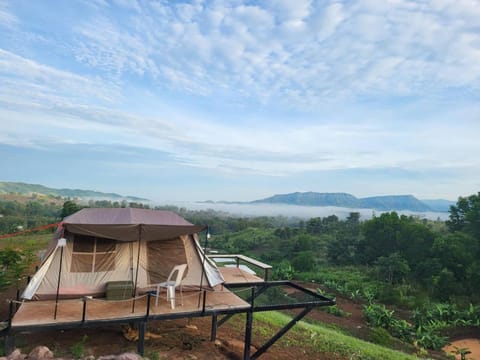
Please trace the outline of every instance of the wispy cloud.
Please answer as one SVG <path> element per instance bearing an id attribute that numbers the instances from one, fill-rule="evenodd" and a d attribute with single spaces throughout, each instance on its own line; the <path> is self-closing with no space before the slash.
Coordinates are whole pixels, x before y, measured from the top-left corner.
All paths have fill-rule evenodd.
<path id="1" fill-rule="evenodd" d="M 310 2 L 271 1 L 265 4 L 250 5 L 218 2 L 192 3 L 151 3 L 119 22 L 97 17 L 84 22 L 75 28 L 81 36 L 76 52 L 77 59 L 92 66 L 117 73 L 132 73 L 167 82 L 178 88 L 201 95 L 216 94 L 262 99 L 267 102 L 281 102 L 299 106 L 318 103 L 326 98 L 373 96 L 398 95 L 439 94 L 453 87 L 464 86 L 477 88 L 480 81 L 479 38 L 476 17 L 471 15 L 479 12 L 467 0 L 443 6 L 409 1 L 393 1 L 372 5 L 369 1 L 316 3 Z"/>
<path id="2" fill-rule="evenodd" d="M 79 102 L 93 99 L 97 99 L 101 101 L 113 102 L 119 95 L 119 89 L 112 83 L 107 83 L 98 78 L 78 75 L 74 73 L 56 69 L 25 58 L 4 50 L 0 48 L 0 79 L 4 85 L 0 90 L 3 99 L 8 97 L 22 99 L 22 101 L 31 101 L 34 97 L 43 101 L 48 97 L 54 101 L 63 98 L 74 99 Z"/>
<path id="3" fill-rule="evenodd" d="M 11 27 L 15 26 L 18 22 L 18 20 L 16 16 L 12 14 L 12 13 L 8 8 L 7 3 L 1 2 L 0 3 L 0 27 Z"/>

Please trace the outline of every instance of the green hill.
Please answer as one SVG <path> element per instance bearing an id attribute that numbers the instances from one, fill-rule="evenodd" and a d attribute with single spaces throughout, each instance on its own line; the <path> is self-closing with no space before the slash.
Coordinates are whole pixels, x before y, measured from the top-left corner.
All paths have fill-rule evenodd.
<path id="1" fill-rule="evenodd" d="M 63 198 L 95 199 L 110 200 L 118 200 L 141 201 L 149 201 L 148 199 L 130 196 L 125 196 L 114 193 L 107 193 L 90 190 L 70 189 L 66 188 L 60 189 L 51 188 L 38 184 L 31 184 L 19 182 L 0 182 L 0 194 L 18 193 L 23 195 L 36 194 L 59 196 Z"/>

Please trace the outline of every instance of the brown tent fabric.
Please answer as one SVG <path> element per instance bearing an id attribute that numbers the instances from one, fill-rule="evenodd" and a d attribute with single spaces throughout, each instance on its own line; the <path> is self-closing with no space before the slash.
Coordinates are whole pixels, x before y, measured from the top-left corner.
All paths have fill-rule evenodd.
<path id="1" fill-rule="evenodd" d="M 197 226 L 192 224 L 173 212 L 156 210 L 129 208 L 89 208 L 80 210 L 80 211 L 66 218 L 63 222 L 64 229 L 71 233 L 106 238 L 115 239 L 119 241 L 139 241 L 167 240 L 186 234 L 194 234 L 204 230 L 207 226 Z"/>
<path id="2" fill-rule="evenodd" d="M 65 218 L 63 223 L 70 224 L 142 224 L 159 225 L 182 226 L 195 226 L 174 212 L 163 210 L 157 210 L 133 208 L 85 208 Z"/>
<path id="3" fill-rule="evenodd" d="M 166 280 L 172 269 L 176 265 L 188 263 L 185 246 L 180 236 L 179 238 L 162 241 L 154 241 L 148 242 L 147 249 L 148 268 L 147 269 L 150 277 L 149 279 L 149 283 L 158 283 Z M 164 254 L 169 254 L 169 256 L 165 258 Z"/>

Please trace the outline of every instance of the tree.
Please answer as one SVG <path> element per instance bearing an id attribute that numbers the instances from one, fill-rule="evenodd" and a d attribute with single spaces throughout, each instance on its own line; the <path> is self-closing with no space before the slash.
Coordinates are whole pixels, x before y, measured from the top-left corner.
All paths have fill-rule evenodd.
<path id="1" fill-rule="evenodd" d="M 455 275 L 448 269 L 444 268 L 439 274 L 439 275 L 433 278 L 433 282 L 435 289 L 436 297 L 443 301 L 447 300 L 453 295 L 463 293 L 463 288 L 461 284 L 455 279 Z"/>
<path id="2" fill-rule="evenodd" d="M 405 280 L 410 271 L 410 268 L 407 261 L 397 252 L 396 252 L 388 256 L 383 256 L 377 259 L 376 264 L 377 271 L 380 277 L 387 282 L 391 284 L 395 284 Z"/>
<path id="3" fill-rule="evenodd" d="M 81 208 L 74 202 L 70 200 L 66 200 L 63 205 L 60 216 L 62 219 L 80 210 Z"/>
<path id="4" fill-rule="evenodd" d="M 305 272 L 312 271 L 315 269 L 316 263 L 312 251 L 304 251 L 299 253 L 294 257 L 292 261 L 292 265 L 295 271 Z"/>
<path id="5" fill-rule="evenodd" d="M 466 269 L 477 259 L 478 247 L 473 238 L 467 234 L 460 232 L 454 232 L 440 237 L 436 239 L 432 248 L 432 255 L 439 260 L 442 267 L 449 270 L 455 277 L 456 281 L 465 281 Z"/>
<path id="6" fill-rule="evenodd" d="M 367 264 L 373 264 L 380 256 L 387 256 L 399 250 L 398 239 L 400 227 L 400 218 L 396 212 L 394 212 L 381 214 L 380 217 L 375 217 L 370 220 L 363 223 L 363 231 L 364 237 L 359 245 L 359 253 L 358 255 L 361 261 Z"/>
<path id="7" fill-rule="evenodd" d="M 477 240 L 480 239 L 480 192 L 476 195 L 472 195 L 466 198 L 460 197 L 457 202 L 456 206 L 451 205 L 449 220 L 447 223 L 450 231 L 460 231 L 468 233 L 475 237 Z"/>
<path id="8" fill-rule="evenodd" d="M 327 244 L 327 257 L 331 263 L 339 265 L 345 265 L 354 264 L 361 235 L 360 228 L 360 214 L 357 212 L 352 212 L 341 224 L 338 228 L 338 231 L 332 234 L 333 238 Z"/>

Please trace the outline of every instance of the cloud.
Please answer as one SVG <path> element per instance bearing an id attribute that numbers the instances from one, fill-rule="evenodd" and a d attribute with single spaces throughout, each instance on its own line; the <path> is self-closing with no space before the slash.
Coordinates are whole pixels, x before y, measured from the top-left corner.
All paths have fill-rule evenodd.
<path id="1" fill-rule="evenodd" d="M 16 26 L 18 22 L 18 18 L 10 11 L 7 4 L 2 2 L 0 2 L 0 27 L 12 28 L 12 27 Z"/>
<path id="2" fill-rule="evenodd" d="M 415 96 L 419 94 L 442 94 L 452 88 L 461 86 L 477 89 L 480 83 L 479 36 L 475 17 L 468 12 L 479 12 L 467 1 L 459 2 L 458 6 L 447 2 L 444 6 L 406 1 L 392 1 L 380 4 L 367 1 L 353 2 L 330 1 L 322 4 L 311 2 L 272 1 L 264 4 L 252 4 L 215 2 L 193 3 L 153 3 L 145 5 L 136 13 L 116 21 L 107 9 L 101 17 L 86 20 L 74 28 L 81 37 L 75 50 L 77 59 L 92 67 L 120 74 L 132 73 L 160 83 L 165 81 L 175 88 L 201 96 L 210 95 L 221 96 L 229 100 L 239 96 L 250 101 L 257 99 L 264 103 L 289 105 L 299 108 L 320 103 L 327 97 L 331 99 L 385 96 Z"/>
<path id="3" fill-rule="evenodd" d="M 114 105 L 120 100 L 118 86 L 98 79 L 61 71 L 0 49 L 0 78 L 4 85 L 0 90 L 2 143 L 32 147 L 44 147 L 54 143 L 65 143 L 115 146 L 128 143 L 132 147 L 161 151 L 180 164 L 192 167 L 214 169 L 221 172 L 239 172 L 275 176 L 282 176 L 313 171 L 364 168 L 384 168 L 393 167 L 411 169 L 480 166 L 475 156 L 479 144 L 469 136 L 480 132 L 478 120 L 479 108 L 475 106 L 447 114 L 440 118 L 406 123 L 402 126 L 396 121 L 387 121 L 384 113 L 362 112 L 365 118 L 372 116 L 371 120 L 359 122 L 354 118 L 338 121 L 343 115 L 328 114 L 329 121 L 322 123 L 286 123 L 276 126 L 270 122 L 256 124 L 246 127 L 240 124 L 211 120 L 177 111 L 175 115 L 147 115 L 119 109 Z M 384 66 L 386 73 L 398 65 L 398 60 L 392 58 L 390 63 L 386 62 Z M 374 81 L 382 81 L 372 77 L 364 86 L 376 86 Z M 451 129 L 450 118 L 458 118 L 456 127 Z M 410 116 L 408 112 L 401 116 Z"/>
<path id="4" fill-rule="evenodd" d="M 117 87 L 112 83 L 108 84 L 101 80 L 102 79 L 78 75 L 74 73 L 60 70 L 20 56 L 0 48 L 0 78 L 3 84 L 0 90 L 1 97 L 0 99 L 15 98 L 21 101 L 28 102 L 34 100 L 32 105 L 36 103 L 35 99 L 39 101 L 43 101 L 48 98 L 52 101 L 56 101 L 67 98 L 86 101 L 84 100 L 94 98 L 108 102 L 112 102 L 119 94 Z"/>

